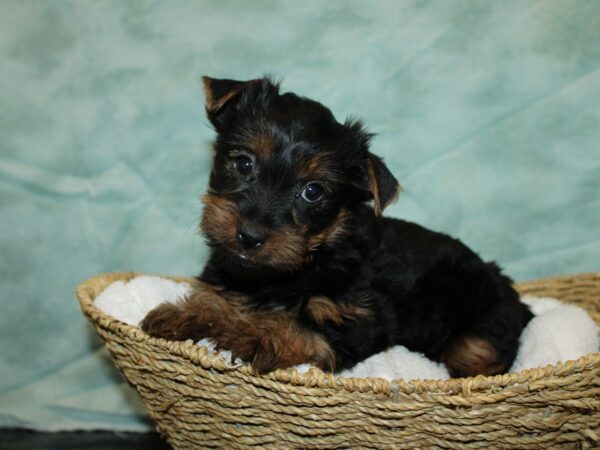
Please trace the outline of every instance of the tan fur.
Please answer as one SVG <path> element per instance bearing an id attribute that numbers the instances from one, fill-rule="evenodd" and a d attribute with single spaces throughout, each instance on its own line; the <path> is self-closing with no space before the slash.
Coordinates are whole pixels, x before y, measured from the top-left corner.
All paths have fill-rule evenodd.
<path id="1" fill-rule="evenodd" d="M 379 191 L 379 187 L 377 183 L 377 179 L 373 165 L 373 164 L 370 158 L 367 158 L 366 165 L 370 189 L 373 197 L 374 203 L 374 210 L 377 217 L 382 216 L 383 206 L 381 203 L 380 195 Z"/>
<path id="2" fill-rule="evenodd" d="M 254 139 L 250 142 L 249 146 L 257 158 L 264 160 L 268 158 L 272 151 L 273 147 L 273 142 L 272 137 L 265 131 L 263 130 L 258 132 Z"/>
<path id="3" fill-rule="evenodd" d="M 403 189 L 402 185 L 398 183 L 395 193 L 389 201 L 383 205 L 383 209 L 392 204 L 397 202 L 400 195 L 403 191 Z"/>
<path id="4" fill-rule="evenodd" d="M 309 238 L 308 243 L 308 250 L 313 251 L 325 243 L 331 243 L 340 238 L 346 231 L 344 226 L 346 221 L 350 216 L 350 213 L 345 209 L 341 209 L 333 223 L 318 234 Z"/>
<path id="5" fill-rule="evenodd" d="M 323 161 L 323 155 L 317 155 L 306 161 L 302 162 L 298 164 L 296 170 L 297 170 L 298 178 L 305 181 L 314 180 L 321 178 L 324 174 Z"/>
<path id="6" fill-rule="evenodd" d="M 202 200 L 204 207 L 201 222 L 201 229 L 209 236 L 217 241 L 230 244 L 234 244 L 237 231 L 238 211 L 236 203 L 227 198 L 208 193 L 203 196 Z"/>
<path id="7" fill-rule="evenodd" d="M 456 340 L 445 353 L 442 357 L 442 360 L 446 365 L 453 376 L 473 376 L 478 374 L 491 375 L 503 372 L 506 368 L 501 364 L 497 363 L 497 353 L 493 346 L 487 341 L 481 338 L 472 336 L 468 336 Z"/>
<path id="8" fill-rule="evenodd" d="M 332 322 L 336 325 L 340 325 L 346 320 L 352 320 L 370 315 L 371 311 L 365 308 L 359 306 L 347 304 L 339 304 L 335 303 L 329 298 L 321 296 L 310 297 L 306 307 L 306 311 L 313 320 L 320 326 L 324 325 L 328 321 Z"/>
<path id="9" fill-rule="evenodd" d="M 313 363 L 325 370 L 333 370 L 335 366 L 334 352 L 324 338 L 301 327 L 294 318 L 294 314 L 286 311 L 278 312 L 250 311 L 239 307 L 236 303 L 244 300 L 240 295 L 232 299 L 229 293 L 220 290 L 204 283 L 198 282 L 192 295 L 178 304 L 162 304 L 150 312 L 142 323 L 142 328 L 151 335 L 173 340 L 199 339 L 203 337 L 213 338 L 219 348 L 230 350 L 234 358 L 238 357 L 251 363 L 259 373 L 263 373 L 278 368 L 284 368 L 303 363 Z"/>
<path id="10" fill-rule="evenodd" d="M 236 88 L 233 89 L 226 94 L 218 98 L 214 98 L 211 84 L 213 80 L 211 78 L 204 76 L 202 78 L 205 97 L 205 106 L 208 111 L 216 112 L 220 109 L 229 101 L 241 93 L 241 91 L 251 84 L 261 82 L 260 79 L 251 80 L 244 83 Z"/>
<path id="11" fill-rule="evenodd" d="M 384 209 L 391 204 L 396 202 L 400 194 L 403 190 L 402 186 L 399 183 L 396 188 L 396 191 L 389 201 L 383 204 L 381 202 L 381 198 L 377 182 L 377 178 L 373 164 L 371 158 L 369 157 L 366 162 L 368 181 L 369 179 L 369 186 L 371 190 L 373 196 L 374 204 L 374 209 L 376 216 L 380 217 Z"/>
<path id="12" fill-rule="evenodd" d="M 217 111 L 223 107 L 227 102 L 236 96 L 241 92 L 241 88 L 237 88 L 218 98 L 216 98 L 213 96 L 211 84 L 212 80 L 206 77 L 203 77 L 203 83 L 205 98 L 205 105 L 207 110 L 212 111 Z"/>
<path id="13" fill-rule="evenodd" d="M 272 232 L 268 239 L 259 252 L 259 257 L 264 258 L 269 264 L 280 267 L 295 269 L 301 267 L 305 259 L 306 249 L 305 238 L 301 232 L 294 228 L 290 227 L 283 227 Z"/>

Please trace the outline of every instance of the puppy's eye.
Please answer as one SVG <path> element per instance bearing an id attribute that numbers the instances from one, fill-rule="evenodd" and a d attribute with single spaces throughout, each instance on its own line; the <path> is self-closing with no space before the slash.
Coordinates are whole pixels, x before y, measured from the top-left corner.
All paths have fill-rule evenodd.
<path id="1" fill-rule="evenodd" d="M 235 158 L 234 162 L 234 166 L 239 173 L 244 176 L 248 176 L 252 172 L 253 168 L 253 163 L 252 159 L 247 156 L 242 155 Z"/>
<path id="2" fill-rule="evenodd" d="M 322 185 L 318 183 L 308 183 L 303 189 L 301 193 L 301 197 L 306 201 L 310 203 L 315 203 L 323 197 L 324 189 Z"/>

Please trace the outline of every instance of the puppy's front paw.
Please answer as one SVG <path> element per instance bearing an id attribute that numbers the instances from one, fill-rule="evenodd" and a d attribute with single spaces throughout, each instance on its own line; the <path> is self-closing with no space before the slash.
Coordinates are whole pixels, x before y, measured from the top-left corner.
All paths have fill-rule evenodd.
<path id="1" fill-rule="evenodd" d="M 236 333 L 235 337 L 227 335 L 218 337 L 217 350 L 231 351 L 232 360 L 240 359 L 251 364 L 256 371 L 261 374 L 267 373 L 279 368 L 279 359 L 276 350 L 276 346 L 273 338 L 265 336 L 258 332 L 252 333 L 247 330 L 247 334 L 242 334 Z"/>
<path id="2" fill-rule="evenodd" d="M 195 318 L 177 305 L 169 303 L 163 303 L 148 313 L 141 324 L 141 328 L 151 336 L 163 338 L 171 340 L 184 340 L 196 337 L 199 332 Z"/>
<path id="3" fill-rule="evenodd" d="M 279 369 L 283 369 L 303 364 L 311 364 L 326 372 L 333 372 L 335 365 L 335 359 L 332 353 L 328 352 L 320 352 L 316 349 L 308 348 L 299 349 L 288 342 L 282 342 L 277 336 L 269 335 L 263 335 L 254 341 L 255 345 L 251 359 L 252 365 L 258 373 L 263 374 Z"/>
<path id="4" fill-rule="evenodd" d="M 275 339 L 271 337 L 264 336 L 256 340 L 256 345 L 252 359 L 252 365 L 258 373 L 263 374 L 270 372 L 278 368 L 282 368 L 280 359 L 277 350 L 277 345 Z"/>

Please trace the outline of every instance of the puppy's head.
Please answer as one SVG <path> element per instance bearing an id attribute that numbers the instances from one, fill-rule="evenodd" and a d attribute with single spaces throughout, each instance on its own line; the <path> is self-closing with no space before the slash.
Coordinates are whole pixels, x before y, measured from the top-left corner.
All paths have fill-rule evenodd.
<path id="1" fill-rule="evenodd" d="M 220 80 L 204 77 L 207 116 L 217 132 L 214 161 L 208 191 L 203 199 L 204 207 L 201 225 L 210 245 L 223 250 L 234 261 L 244 266 L 263 266 L 281 269 L 299 269 L 319 247 L 341 240 L 347 232 L 347 222 L 355 205 L 373 199 L 375 214 L 379 216 L 384 208 L 395 199 L 401 187 L 382 161 L 368 151 L 370 136 L 358 121 L 337 122 L 330 110 L 319 103 L 290 93 L 279 94 L 279 85 L 266 78 L 248 81 Z"/>

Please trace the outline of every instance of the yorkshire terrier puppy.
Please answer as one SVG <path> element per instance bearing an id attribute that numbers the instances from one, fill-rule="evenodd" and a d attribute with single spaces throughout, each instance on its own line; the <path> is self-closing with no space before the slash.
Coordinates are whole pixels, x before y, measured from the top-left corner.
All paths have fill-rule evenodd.
<path id="1" fill-rule="evenodd" d="M 486 262 L 458 240 L 402 220 L 382 217 L 382 210 L 397 198 L 401 187 L 383 161 L 368 150 L 371 136 L 359 121 L 338 122 L 328 108 L 315 101 L 290 93 L 279 93 L 279 86 L 267 77 L 244 82 L 204 77 L 207 116 L 217 132 L 213 167 L 200 224 L 212 252 L 192 295 L 178 304 L 162 304 L 147 315 L 141 327 L 152 336 L 175 340 L 211 338 L 222 348 L 253 364 L 259 373 L 309 362 L 327 371 L 343 370 L 391 346 L 402 345 L 445 364 L 453 376 L 490 375 L 505 372 L 514 361 L 521 332 L 532 316 L 507 278 L 494 262 Z"/>

